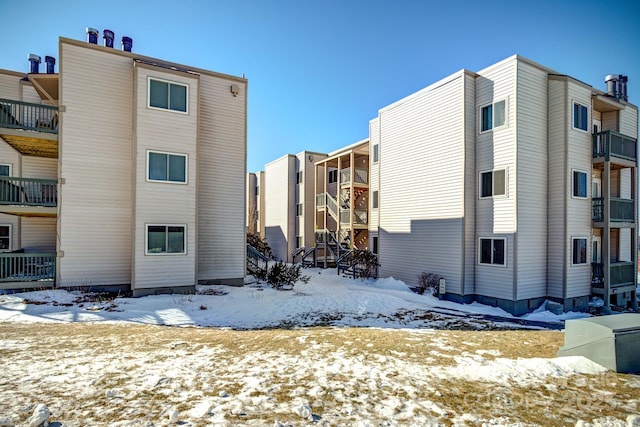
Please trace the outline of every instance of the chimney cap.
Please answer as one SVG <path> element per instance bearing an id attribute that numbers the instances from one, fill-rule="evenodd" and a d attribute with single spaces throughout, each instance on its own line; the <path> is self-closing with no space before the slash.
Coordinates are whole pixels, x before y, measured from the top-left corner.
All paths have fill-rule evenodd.
<path id="1" fill-rule="evenodd" d="M 96 29 L 91 27 L 86 27 L 86 33 L 98 34 L 100 32 Z"/>
<path id="2" fill-rule="evenodd" d="M 621 76 L 618 74 L 610 74 L 605 77 L 605 82 L 612 81 L 617 81 Z"/>
<path id="3" fill-rule="evenodd" d="M 31 61 L 35 61 L 39 63 L 41 62 L 41 57 L 39 55 L 33 54 L 29 54 L 28 56 L 28 60 Z"/>

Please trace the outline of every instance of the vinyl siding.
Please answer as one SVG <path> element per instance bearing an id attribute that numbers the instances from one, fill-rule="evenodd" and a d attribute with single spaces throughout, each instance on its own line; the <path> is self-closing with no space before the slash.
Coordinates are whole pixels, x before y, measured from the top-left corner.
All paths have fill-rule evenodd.
<path id="1" fill-rule="evenodd" d="M 12 100 L 20 100 L 20 81 L 22 77 L 17 75 L 13 73 L 6 73 L 0 70 L 0 98 Z"/>
<path id="2" fill-rule="evenodd" d="M 24 177 L 44 179 L 57 179 L 58 175 L 57 168 L 58 166 L 57 159 L 44 158 L 31 156 L 22 156 L 22 170 Z"/>
<path id="3" fill-rule="evenodd" d="M 199 106 L 200 111 L 199 124 L 197 166 L 198 176 L 197 180 L 198 256 L 198 280 L 242 279 L 245 275 L 246 241 L 244 218 L 246 210 L 244 188 L 246 169 L 246 126 L 247 86 L 246 82 L 231 81 L 222 77 L 202 73 L 200 77 Z M 236 97 L 230 92 L 230 86 L 233 82 L 240 89 Z"/>
<path id="4" fill-rule="evenodd" d="M 9 215 L 0 213 L 0 225 L 9 225 L 11 229 L 11 239 L 10 246 L 9 250 L 17 250 L 22 247 L 21 243 L 20 234 L 20 217 L 13 215 Z"/>
<path id="5" fill-rule="evenodd" d="M 567 256 L 566 249 L 569 245 L 567 241 L 566 220 L 566 207 L 565 202 L 567 195 L 567 181 L 568 177 L 566 165 L 566 142 L 570 113 L 568 105 L 566 80 L 558 80 L 550 77 L 548 84 L 548 193 L 547 214 L 548 218 L 547 227 L 547 293 L 549 297 L 563 298 L 564 293 L 565 273 L 567 266 Z"/>
<path id="6" fill-rule="evenodd" d="M 306 151 L 297 155 L 298 161 L 302 168 L 303 176 L 303 181 L 299 188 L 298 203 L 303 203 L 303 215 L 299 217 L 298 234 L 303 237 L 303 247 L 308 248 L 315 246 L 315 168 L 314 163 L 328 157 L 324 154 Z M 325 179 L 323 174 L 320 170 L 319 175 L 319 180 Z"/>
<path id="7" fill-rule="evenodd" d="M 516 266 L 516 289 L 515 300 L 544 297 L 547 290 L 547 192 L 548 173 L 547 152 L 547 72 L 522 61 L 518 61 L 517 88 L 515 107 L 517 115 L 516 125 L 517 139 L 516 197 L 517 209 Z"/>
<path id="8" fill-rule="evenodd" d="M 291 249 L 295 244 L 295 230 L 295 156 L 287 155 L 270 163 L 265 166 L 265 203 L 266 207 L 265 228 L 266 239 L 272 249 L 274 257 L 279 260 L 289 261 Z"/>
<path id="9" fill-rule="evenodd" d="M 61 286 L 111 284 L 130 284 L 131 270 L 132 195 L 131 190 L 132 153 L 133 81 L 132 59 L 109 53 L 97 46 L 80 46 L 60 41 L 60 104 L 66 107 L 66 112 L 61 113 L 61 129 L 59 140 L 60 175 L 64 180 L 59 192 L 59 249 L 65 254 L 59 259 L 57 284 Z"/>
<path id="10" fill-rule="evenodd" d="M 28 252 L 56 252 L 56 218 L 23 217 L 20 221 L 22 247 Z"/>
<path id="11" fill-rule="evenodd" d="M 507 196 L 478 199 L 476 203 L 476 238 L 506 238 L 506 266 L 480 265 L 476 257 L 476 294 L 510 300 L 514 299 L 514 234 L 516 230 L 516 172 L 515 168 L 516 126 L 515 117 L 516 111 L 515 94 L 517 61 L 513 58 L 479 72 L 475 84 L 476 102 L 476 186 L 479 186 L 480 172 L 505 169 L 507 178 Z M 506 101 L 506 125 L 480 134 L 481 107 L 502 100 Z"/>
<path id="12" fill-rule="evenodd" d="M 475 266 L 477 261 L 476 250 L 475 225 L 475 206 L 478 195 L 477 191 L 475 165 L 475 145 L 476 127 L 475 113 L 476 109 L 475 96 L 475 77 L 467 72 L 464 77 L 464 124 L 465 140 L 464 145 L 465 157 L 464 166 L 465 170 L 464 183 L 464 257 L 463 261 L 464 269 L 464 285 L 461 291 L 461 295 L 471 295 L 475 294 Z"/>
<path id="13" fill-rule="evenodd" d="M 620 125 L 619 128 L 620 133 L 624 134 L 633 138 L 638 138 L 638 109 L 631 106 L 627 106 L 626 108 L 619 112 Z"/>
<path id="14" fill-rule="evenodd" d="M 196 243 L 196 161 L 199 86 L 197 77 L 189 74 L 180 75 L 163 72 L 162 68 L 135 65 L 136 90 L 137 95 L 134 126 L 135 155 L 134 180 L 134 218 L 133 233 L 134 239 L 132 289 L 195 285 Z M 171 111 L 148 108 L 148 77 L 188 85 L 188 115 Z M 151 182 L 147 180 L 147 151 L 179 154 L 187 156 L 187 184 L 162 182 Z M 156 255 L 146 254 L 146 228 L 147 224 L 164 225 L 186 225 L 186 254 L 162 254 Z"/>
<path id="15" fill-rule="evenodd" d="M 615 131 L 619 131 L 619 121 L 618 119 L 619 115 L 619 111 L 611 111 L 609 112 L 603 112 L 601 116 L 602 118 L 602 130 L 605 131 L 610 130 Z"/>
<path id="16" fill-rule="evenodd" d="M 440 274 L 447 280 L 447 292 L 461 293 L 462 270 L 464 198 L 462 193 L 464 188 L 464 113 L 463 109 L 464 89 L 464 73 L 460 72 L 384 109 L 379 113 L 381 157 L 379 168 L 380 179 L 379 246 L 380 272 L 382 276 L 392 276 L 411 284 L 415 283 L 421 272 L 430 272 Z"/>
<path id="17" fill-rule="evenodd" d="M 8 144 L 0 137 L 0 164 L 6 164 L 11 165 L 11 176 L 21 177 L 21 155 L 12 147 Z"/>
<path id="18" fill-rule="evenodd" d="M 21 101 L 30 103 L 34 103 L 39 104 L 43 102 L 40 96 L 30 83 L 21 83 L 20 88 L 21 86 Z"/>
<path id="19" fill-rule="evenodd" d="M 374 191 L 379 191 L 380 187 L 379 175 L 380 167 L 380 160 L 378 162 L 374 162 L 373 148 L 377 143 L 379 159 L 381 158 L 380 133 L 380 120 L 377 118 L 370 121 L 369 126 L 369 136 L 370 140 L 369 153 L 369 216 L 369 230 L 372 232 L 377 232 L 379 225 L 379 209 L 374 209 L 372 204 Z M 370 248 L 372 248 L 372 242 L 370 239 Z"/>
<path id="20" fill-rule="evenodd" d="M 590 259 L 590 241 L 592 221 L 592 203 L 589 197 L 584 199 L 573 197 L 573 171 L 583 171 L 591 176 L 592 164 L 592 137 L 590 131 L 586 132 L 573 128 L 573 109 L 574 101 L 586 106 L 591 106 L 591 89 L 569 80 L 568 85 L 568 101 L 565 107 L 569 109 L 567 116 L 571 118 L 568 124 L 567 145 L 567 171 L 565 193 L 567 200 L 567 251 L 568 266 L 566 276 L 566 298 L 590 295 L 591 269 L 590 264 L 572 265 L 572 238 L 581 237 L 586 237 L 588 241 L 588 255 L 586 259 Z M 591 123 L 591 107 L 587 110 L 589 115 L 587 123 Z"/>

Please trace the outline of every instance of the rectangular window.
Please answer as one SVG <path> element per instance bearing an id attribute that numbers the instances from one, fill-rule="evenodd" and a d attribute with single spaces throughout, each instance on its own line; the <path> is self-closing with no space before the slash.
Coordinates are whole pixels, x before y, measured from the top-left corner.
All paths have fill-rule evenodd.
<path id="1" fill-rule="evenodd" d="M 303 175 L 301 171 L 298 171 L 296 174 L 296 182 L 297 184 L 301 184 L 303 179 Z"/>
<path id="2" fill-rule="evenodd" d="M 300 203 L 299 202 L 296 206 L 296 216 L 302 216 L 303 214 L 303 205 Z"/>
<path id="3" fill-rule="evenodd" d="M 573 171 L 573 191 L 572 193 L 574 197 L 585 198 L 587 197 L 587 173 L 580 171 Z"/>
<path id="4" fill-rule="evenodd" d="M 11 165 L 7 164 L 0 164 L 0 176 L 11 176 Z"/>
<path id="5" fill-rule="evenodd" d="M 149 102 L 148 106 L 154 108 L 162 109 L 180 112 L 187 113 L 188 86 L 187 85 L 175 83 L 149 78 L 149 94 L 148 98 Z"/>
<path id="6" fill-rule="evenodd" d="M 378 237 L 373 237 L 372 240 L 372 253 L 374 254 L 378 254 Z"/>
<path id="7" fill-rule="evenodd" d="M 186 254 L 186 225 L 146 225 L 147 246 L 146 255 L 167 254 Z"/>
<path id="8" fill-rule="evenodd" d="M 483 198 L 497 196 L 506 196 L 506 169 L 501 169 L 499 170 L 489 171 L 480 173 L 480 198 Z"/>
<path id="9" fill-rule="evenodd" d="M 150 181 L 155 181 L 181 183 L 187 183 L 187 155 L 148 151 L 147 172 L 147 179 Z"/>
<path id="10" fill-rule="evenodd" d="M 480 238 L 479 259 L 479 264 L 496 265 L 505 266 L 506 264 L 505 260 L 506 246 L 506 239 L 502 238 Z"/>
<path id="11" fill-rule="evenodd" d="M 378 208 L 379 202 L 379 192 L 377 191 L 373 191 L 372 202 L 372 208 L 374 209 Z"/>
<path id="12" fill-rule="evenodd" d="M 588 108 L 585 106 L 574 101 L 573 108 L 573 126 L 574 128 L 582 130 L 586 132 L 588 128 L 587 120 L 588 118 Z"/>
<path id="13" fill-rule="evenodd" d="M 379 161 L 379 146 L 380 145 L 376 144 L 374 145 L 373 146 L 373 162 L 376 163 Z"/>
<path id="14" fill-rule="evenodd" d="M 481 133 L 495 128 L 498 128 L 505 125 L 506 117 L 506 101 L 502 100 L 493 104 L 488 105 L 481 108 Z"/>
<path id="15" fill-rule="evenodd" d="M 587 264 L 587 238 L 572 238 L 572 264 L 574 265 Z"/>
<path id="16" fill-rule="evenodd" d="M 333 170 L 329 170 L 328 174 L 329 174 L 328 178 L 328 182 L 329 184 L 338 182 L 337 181 L 337 177 L 338 173 L 337 169 Z"/>
<path id="17" fill-rule="evenodd" d="M 7 251 L 11 250 L 11 226 L 9 225 L 0 225 L 0 251 Z"/>
<path id="18" fill-rule="evenodd" d="M 300 236 L 296 236 L 296 248 L 300 248 L 303 247 L 302 237 Z"/>

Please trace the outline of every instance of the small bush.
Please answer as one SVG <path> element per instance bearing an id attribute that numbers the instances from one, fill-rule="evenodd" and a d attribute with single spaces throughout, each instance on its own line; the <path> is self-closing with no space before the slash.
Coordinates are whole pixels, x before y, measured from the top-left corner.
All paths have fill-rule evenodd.
<path id="1" fill-rule="evenodd" d="M 417 292 L 421 295 L 428 291 L 431 295 L 435 296 L 439 296 L 439 283 L 442 276 L 438 274 L 432 273 L 422 272 L 418 279 L 417 288 Z"/>
<path id="2" fill-rule="evenodd" d="M 271 266 L 266 274 L 266 280 L 274 289 L 281 290 L 292 290 L 296 282 L 300 281 L 307 284 L 311 277 L 302 275 L 300 271 L 302 266 L 298 265 L 292 265 L 279 261 Z"/>
<path id="3" fill-rule="evenodd" d="M 257 250 L 271 260 L 273 257 L 272 251 L 267 241 L 259 236 L 260 235 L 247 233 L 247 240 L 246 238 L 247 244 L 252 246 Z"/>
<path id="4" fill-rule="evenodd" d="M 377 269 L 380 265 L 378 262 L 377 256 L 367 249 L 362 250 L 354 249 L 352 256 L 352 262 L 355 267 L 356 265 L 356 273 L 359 278 L 366 279 L 377 276 Z"/>

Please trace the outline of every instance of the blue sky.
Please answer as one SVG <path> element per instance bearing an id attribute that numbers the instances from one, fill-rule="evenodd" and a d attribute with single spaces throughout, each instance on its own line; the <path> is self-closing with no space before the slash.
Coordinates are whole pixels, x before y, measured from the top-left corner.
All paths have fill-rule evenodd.
<path id="1" fill-rule="evenodd" d="M 0 68 L 28 72 L 28 53 L 57 56 L 58 36 L 84 40 L 86 26 L 102 29 L 114 30 L 118 48 L 122 35 L 133 37 L 133 52 L 238 76 L 245 74 L 249 81 L 248 116 L 248 171 L 261 170 L 266 163 L 285 154 L 307 150 L 327 152 L 368 137 L 368 123 L 381 108 L 463 68 L 476 71 L 516 53 L 603 90 L 605 74 L 629 75 L 629 100 L 640 105 L 640 2 L 636 0 L 602 1 L 532 0 L 528 1 L 328 0 L 212 0 L 152 1 L 0 0 L 3 41 L 0 48 Z"/>

